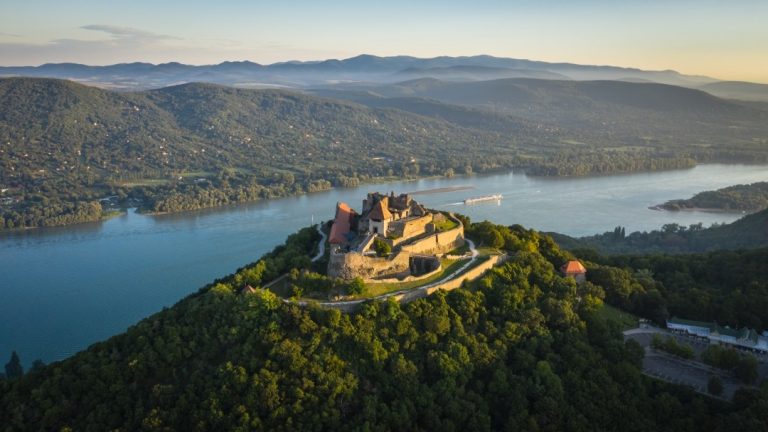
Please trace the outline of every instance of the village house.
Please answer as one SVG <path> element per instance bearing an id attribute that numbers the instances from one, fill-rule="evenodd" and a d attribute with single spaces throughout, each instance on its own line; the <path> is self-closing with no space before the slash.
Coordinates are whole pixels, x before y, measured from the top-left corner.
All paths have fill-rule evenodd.
<path id="1" fill-rule="evenodd" d="M 577 283 L 582 283 L 586 281 L 586 275 L 587 271 L 580 261 L 576 260 L 569 261 L 560 268 L 561 274 L 565 277 L 573 277 Z"/>

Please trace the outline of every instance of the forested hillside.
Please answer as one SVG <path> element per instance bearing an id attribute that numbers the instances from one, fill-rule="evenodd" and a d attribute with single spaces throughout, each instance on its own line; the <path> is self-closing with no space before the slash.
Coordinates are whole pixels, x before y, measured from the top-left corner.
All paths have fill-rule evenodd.
<path id="1" fill-rule="evenodd" d="M 180 211 L 354 185 L 375 179 L 460 174 L 514 168 L 538 175 L 578 175 L 691 167 L 699 161 L 767 161 L 768 111 L 715 98 L 702 92 L 669 86 L 628 83 L 507 80 L 467 83 L 444 83 L 434 80 L 419 80 L 385 88 L 414 96 L 390 98 L 359 91 L 322 90 L 326 96 L 351 99 L 354 103 L 287 91 L 238 89 L 206 84 L 189 84 L 138 93 L 116 93 L 59 80 L 13 78 L 0 81 L 0 228 L 58 225 L 100 219 L 109 210 L 121 205 L 139 206 L 146 211 L 163 212 Z"/>
<path id="2" fill-rule="evenodd" d="M 389 110 L 373 110 L 357 105 L 280 91 L 241 90 L 210 85 L 192 84 L 143 93 L 114 93 L 63 81 L 35 79 L 0 79 L 0 186 L 3 190 L 2 227 L 42 226 L 97 219 L 102 215 L 98 199 L 113 194 L 122 202 L 131 197 L 149 211 L 177 211 L 356 184 L 372 178 L 430 175 L 511 167 L 522 147 L 536 147 L 547 135 L 534 133 L 513 137 L 457 127 L 450 124 Z"/>
<path id="3" fill-rule="evenodd" d="M 634 232 L 627 234 L 623 227 L 617 227 L 612 231 L 592 236 L 573 238 L 559 233 L 550 233 L 563 247 L 569 249 L 593 249 L 604 254 L 633 254 L 670 253 L 674 254 L 709 251 L 746 249 L 768 247 L 768 209 L 746 216 L 730 224 L 717 225 L 706 228 L 699 223 L 686 227 L 675 223 L 664 225 L 661 229 L 648 232 Z"/>
<path id="4" fill-rule="evenodd" d="M 643 351 L 635 342 L 624 343 L 617 324 L 601 312 L 602 296 L 613 298 L 624 291 L 609 278 L 604 288 L 590 282 L 578 287 L 572 279 L 561 278 L 554 269 L 568 258 L 549 238 L 524 229 L 480 224 L 472 227 L 474 234 L 496 239 L 513 257 L 470 286 L 401 305 L 392 301 L 367 304 L 354 314 L 284 303 L 268 291 L 240 294 L 236 276 L 221 280 L 114 337 L 71 358 L 10 381 L 0 381 L 0 413 L 4 430 L 406 430 L 571 430 L 702 431 L 764 430 L 768 423 L 766 399 L 760 391 L 739 391 L 733 404 L 724 403 L 642 376 L 639 369 Z M 312 237 L 300 236 L 292 239 L 293 247 L 277 249 L 266 262 L 238 271 L 290 262 L 283 253 L 291 249 L 300 267 L 312 248 L 297 246 Z M 644 290 L 644 284 L 629 272 L 626 277 L 632 286 Z"/>
<path id="5" fill-rule="evenodd" d="M 581 151 L 594 145 L 606 148 L 635 148 L 654 149 L 673 155 L 687 155 L 701 162 L 708 160 L 765 162 L 768 145 L 768 111 L 754 105 L 720 99 L 702 91 L 662 84 L 613 81 L 566 81 L 518 78 L 470 82 L 453 82 L 427 78 L 386 85 L 342 84 L 317 91 L 336 97 L 345 97 L 373 106 L 401 106 L 405 110 L 411 110 L 413 97 L 481 110 L 496 116 L 512 116 L 517 119 L 557 127 L 561 136 L 560 147 L 564 150 Z M 569 165 L 561 159 L 555 165 L 535 172 L 550 175 L 570 175 L 583 173 L 577 169 L 562 169 Z"/>
<path id="6" fill-rule="evenodd" d="M 674 316 L 703 321 L 713 321 L 736 328 L 749 327 L 761 332 L 768 329 L 768 274 L 765 270 L 768 262 L 768 248 L 751 250 L 731 251 L 716 251 L 705 254 L 675 255 L 638 255 L 592 258 L 607 265 L 628 269 L 627 274 L 632 275 L 645 287 L 643 291 L 637 292 L 631 288 L 623 290 L 625 299 L 616 305 L 659 321 L 668 316 Z M 590 270 L 590 280 L 596 283 L 606 280 L 618 280 L 616 272 Z M 657 291 L 649 297 L 648 291 Z"/>

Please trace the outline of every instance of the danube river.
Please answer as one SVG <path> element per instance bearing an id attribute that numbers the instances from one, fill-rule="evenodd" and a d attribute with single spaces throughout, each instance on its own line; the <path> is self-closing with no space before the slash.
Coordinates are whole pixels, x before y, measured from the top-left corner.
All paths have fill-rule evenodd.
<path id="1" fill-rule="evenodd" d="M 517 224 L 543 231 L 555 231 L 576 236 L 606 232 L 621 224 L 627 232 L 656 229 L 667 223 L 691 224 L 735 221 L 739 214 L 653 211 L 647 207 L 672 199 L 688 197 L 695 193 L 741 183 L 768 181 L 768 166 L 703 165 L 692 169 L 647 173 L 578 178 L 535 178 L 514 174 L 433 179 L 362 186 L 224 208 L 162 216 L 144 216 L 132 212 L 101 223 L 0 234 L 0 358 L 4 364 L 12 351 L 17 350 L 26 366 L 39 357 L 47 362 L 64 358 L 92 344 L 120 332 L 141 319 L 172 304 L 216 278 L 229 274 L 281 243 L 287 235 L 311 223 L 332 218 L 336 201 L 344 201 L 358 209 L 367 191 L 408 192 L 445 188 L 472 187 L 451 192 L 418 194 L 414 197 L 429 207 L 464 213 L 476 221 L 486 219 L 502 224 Z M 464 198 L 502 193 L 504 200 L 463 206 Z"/>

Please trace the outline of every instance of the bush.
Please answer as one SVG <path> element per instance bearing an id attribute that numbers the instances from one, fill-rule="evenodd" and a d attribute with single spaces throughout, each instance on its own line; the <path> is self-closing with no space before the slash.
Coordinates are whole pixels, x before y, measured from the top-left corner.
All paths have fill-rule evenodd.
<path id="1" fill-rule="evenodd" d="M 373 247 L 379 257 L 388 256 L 391 252 L 391 246 L 385 241 L 377 237 L 378 238 L 374 238 Z"/>
<path id="2" fill-rule="evenodd" d="M 348 293 L 352 295 L 362 295 L 365 291 L 365 284 L 362 278 L 358 276 L 351 281 L 348 286 Z"/>

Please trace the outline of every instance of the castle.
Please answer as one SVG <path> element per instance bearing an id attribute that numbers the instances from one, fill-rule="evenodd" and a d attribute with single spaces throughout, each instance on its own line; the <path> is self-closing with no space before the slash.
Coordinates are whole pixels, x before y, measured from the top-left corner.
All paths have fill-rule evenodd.
<path id="1" fill-rule="evenodd" d="M 360 277 L 369 282 L 397 279 L 413 278 L 436 271 L 441 267 L 438 256 L 464 245 L 464 228 L 460 220 L 451 215 L 427 209 L 406 194 L 395 195 L 393 191 L 390 195 L 375 192 L 367 194 L 359 213 L 342 201 L 337 204 L 335 216 L 328 240 L 331 245 L 327 276 L 349 279 Z M 387 244 L 392 252 L 387 256 L 378 256 L 374 248 L 377 242 Z"/>

